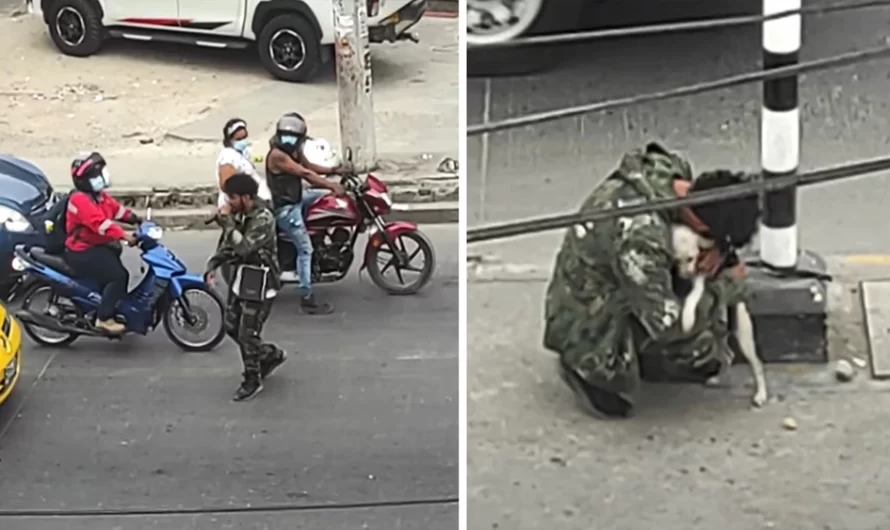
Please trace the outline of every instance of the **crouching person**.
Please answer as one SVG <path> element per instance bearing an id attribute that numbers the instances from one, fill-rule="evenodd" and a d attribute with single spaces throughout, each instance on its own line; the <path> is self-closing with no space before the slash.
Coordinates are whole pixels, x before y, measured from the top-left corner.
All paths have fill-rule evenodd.
<path id="1" fill-rule="evenodd" d="M 671 238 L 671 224 L 684 223 L 702 236 L 715 242 L 718 249 L 746 246 L 756 232 L 759 216 L 758 200 L 755 195 L 688 208 L 655 212 L 576 225 L 568 229 L 557 256 L 546 296 L 544 346 L 560 355 L 559 371 L 585 411 L 599 417 L 626 417 L 631 413 L 640 379 L 653 380 L 669 379 L 703 383 L 716 374 L 731 355 L 725 308 L 744 299 L 745 291 L 740 279 L 727 270 L 707 281 L 706 292 L 698 306 L 696 325 L 687 332 L 681 330 L 680 317 L 682 304 L 674 289 L 671 271 L 674 263 Z M 655 143 L 625 155 L 618 169 L 591 193 L 582 205 L 581 212 L 605 210 L 657 200 L 682 197 L 701 191 L 744 182 L 745 175 L 723 171 L 706 172 L 693 181 L 689 163 Z M 720 263 L 708 254 L 700 264 L 700 272 L 715 274 Z"/>

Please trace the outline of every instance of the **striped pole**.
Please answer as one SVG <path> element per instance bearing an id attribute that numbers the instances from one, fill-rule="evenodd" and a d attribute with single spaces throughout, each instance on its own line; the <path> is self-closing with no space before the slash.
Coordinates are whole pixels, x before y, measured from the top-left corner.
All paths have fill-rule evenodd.
<path id="1" fill-rule="evenodd" d="M 761 166 L 764 178 L 792 175 L 798 171 L 800 156 L 800 115 L 798 105 L 798 75 L 791 75 L 783 78 L 764 81 L 763 89 L 763 103 L 761 119 Z M 765 194 L 764 209 L 760 234 L 761 258 L 767 265 L 783 269 L 794 269 L 798 260 L 798 240 L 796 194 L 796 188 L 787 188 L 783 190 Z M 763 22 L 763 68 L 766 70 L 798 64 L 802 30 L 800 14 Z M 801 8 L 801 0 L 763 0 L 763 14 L 768 15 Z"/>

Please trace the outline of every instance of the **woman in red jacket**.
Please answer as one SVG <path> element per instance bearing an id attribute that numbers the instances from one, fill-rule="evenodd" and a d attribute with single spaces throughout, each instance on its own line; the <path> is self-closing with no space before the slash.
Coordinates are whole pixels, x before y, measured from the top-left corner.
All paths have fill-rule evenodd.
<path id="1" fill-rule="evenodd" d="M 68 199 L 66 218 L 66 262 L 77 272 L 78 277 L 96 282 L 102 293 L 102 298 L 96 316 L 96 327 L 114 335 L 125 332 L 125 326 L 114 319 L 116 305 L 127 293 L 129 275 L 120 258 L 122 250 L 121 240 L 135 246 L 135 238 L 124 231 L 116 221 L 135 224 L 141 221 L 135 213 L 121 205 L 104 191 L 109 185 L 106 162 L 99 153 L 94 152 L 86 156 L 80 156 L 72 162 L 71 171 L 74 188 Z"/>

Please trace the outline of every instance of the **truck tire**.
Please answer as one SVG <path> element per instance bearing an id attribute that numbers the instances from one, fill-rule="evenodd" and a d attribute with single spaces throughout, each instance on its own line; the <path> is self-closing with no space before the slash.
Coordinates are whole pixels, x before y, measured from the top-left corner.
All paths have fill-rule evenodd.
<path id="1" fill-rule="evenodd" d="M 468 75 L 472 77 L 479 76 L 498 76 L 521 75 L 541 71 L 556 65 L 561 54 L 555 48 L 560 45 L 540 45 L 510 48 L 488 48 L 484 46 L 468 47 Z M 533 24 L 520 37 L 551 34 L 575 30 L 584 5 L 584 0 L 545 0 Z"/>
<path id="2" fill-rule="evenodd" d="M 96 4 L 90 0 L 62 0 L 54 3 L 52 10 L 47 17 L 50 36 L 56 46 L 63 54 L 78 57 L 84 57 L 92 55 L 99 51 L 104 41 L 104 31 L 101 12 Z"/>
<path id="3" fill-rule="evenodd" d="M 276 78 L 290 82 L 309 82 L 317 73 L 322 63 L 320 37 L 306 19 L 300 15 L 291 13 L 276 16 L 264 26 L 257 39 L 258 51 L 261 63 L 266 70 Z"/>

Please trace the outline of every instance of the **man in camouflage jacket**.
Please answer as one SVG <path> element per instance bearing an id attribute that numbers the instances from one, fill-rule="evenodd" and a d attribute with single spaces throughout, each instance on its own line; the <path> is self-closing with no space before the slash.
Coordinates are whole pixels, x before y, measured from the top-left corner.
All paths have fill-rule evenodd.
<path id="1" fill-rule="evenodd" d="M 276 235 L 276 221 L 274 215 L 257 196 L 258 185 L 250 175 L 238 173 L 227 179 L 222 188 L 230 200 L 214 217 L 223 232 L 217 250 L 206 264 L 205 281 L 211 283 L 216 270 L 221 267 L 230 271 L 226 279 L 229 286 L 225 314 L 225 331 L 240 347 L 244 370 L 242 383 L 235 393 L 234 400 L 239 401 L 250 399 L 263 389 L 262 381 L 286 360 L 286 353 L 275 345 L 261 341 L 262 328 L 271 311 L 274 298 L 280 288 L 280 272 L 277 258 Z M 234 269 L 243 264 L 268 267 L 267 284 L 269 297 L 263 302 L 243 301 L 232 291 L 231 284 Z"/>
<path id="2" fill-rule="evenodd" d="M 685 223 L 701 234 L 740 246 L 747 243 L 755 232 L 759 210 L 756 195 L 698 208 L 655 212 L 576 225 L 567 230 L 556 260 L 546 299 L 544 346 L 560 355 L 560 373 L 575 393 L 583 409 L 598 416 L 622 417 L 630 414 L 640 378 L 653 379 L 669 378 L 702 381 L 715 374 L 722 363 L 731 358 L 724 308 L 743 299 L 745 293 L 738 270 L 722 271 L 708 282 L 706 293 L 698 307 L 696 326 L 686 334 L 680 329 L 681 300 L 674 292 L 671 272 L 674 261 L 671 238 L 671 223 Z M 616 171 L 591 193 L 581 206 L 581 212 L 604 210 L 686 195 L 694 185 L 689 163 L 655 143 L 625 155 Z M 695 182 L 711 180 L 711 187 L 742 182 L 745 177 L 727 172 L 713 172 L 719 183 L 703 175 Z M 704 265 L 716 273 L 716 262 Z"/>

